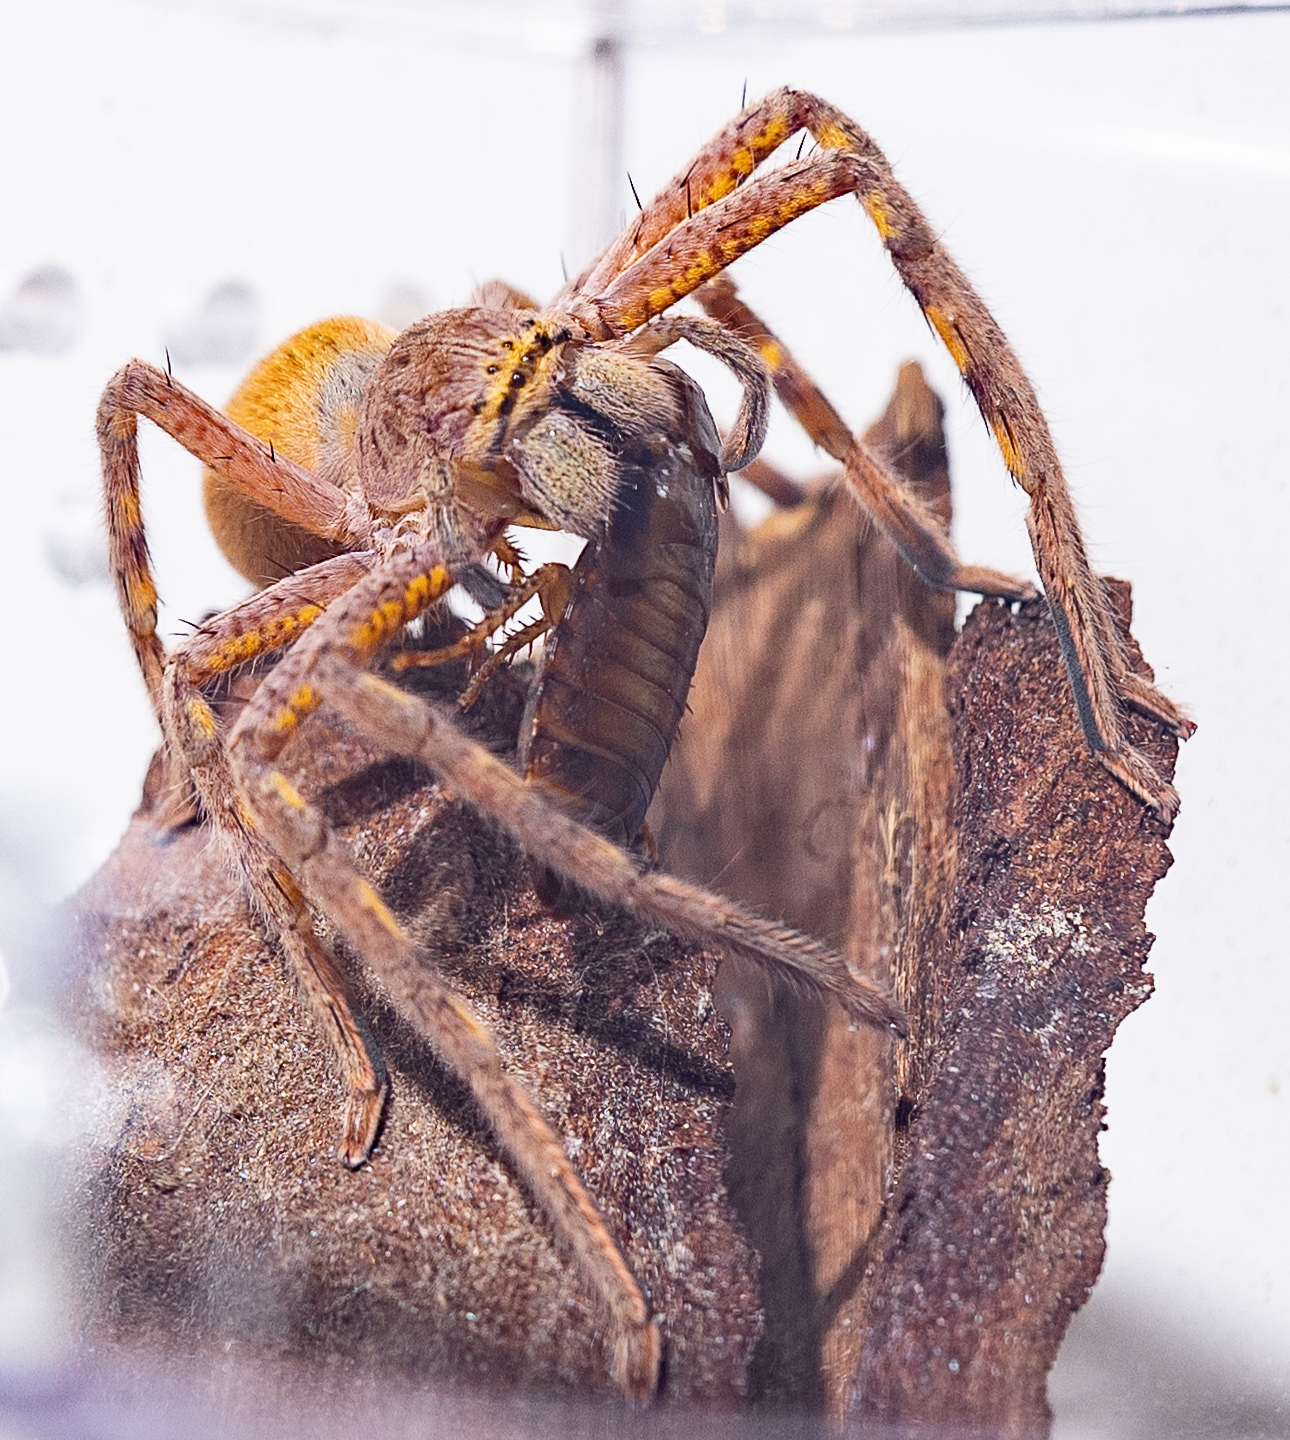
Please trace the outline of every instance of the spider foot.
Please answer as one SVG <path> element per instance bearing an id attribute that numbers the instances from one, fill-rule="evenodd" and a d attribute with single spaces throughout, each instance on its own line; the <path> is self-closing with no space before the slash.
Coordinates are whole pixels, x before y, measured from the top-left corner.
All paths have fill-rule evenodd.
<path id="1" fill-rule="evenodd" d="M 355 1170 L 367 1163 L 375 1146 L 389 1090 L 388 1082 L 383 1081 L 374 1087 L 351 1087 L 345 1108 L 340 1154 L 341 1163 L 348 1169 Z"/>
<path id="2" fill-rule="evenodd" d="M 1195 723 L 1171 700 L 1144 678 L 1132 672 L 1126 672 L 1117 678 L 1117 687 L 1123 702 L 1135 710 L 1166 725 L 1182 739 L 1189 739 L 1197 728 Z"/>
<path id="3" fill-rule="evenodd" d="M 654 1396 L 658 1386 L 662 1357 L 661 1333 L 657 1317 L 650 1316 L 642 1320 L 622 1320 L 615 1343 L 611 1372 L 614 1379 L 621 1387 L 627 1399 L 637 1404 L 647 1404 Z"/>
<path id="4" fill-rule="evenodd" d="M 997 598 L 1012 602 L 1025 602 L 1037 598 L 1040 592 L 1032 582 L 1008 575 L 985 567 L 960 565 L 954 573 L 951 583 L 953 589 L 971 593 L 978 593 L 987 598 Z"/>
<path id="5" fill-rule="evenodd" d="M 1141 752 L 1127 745 L 1117 750 L 1101 750 L 1096 753 L 1098 761 L 1129 790 L 1146 804 L 1167 824 L 1173 821 L 1179 809 L 1180 801 L 1178 794 L 1172 785 L 1162 779 L 1150 762 Z"/>

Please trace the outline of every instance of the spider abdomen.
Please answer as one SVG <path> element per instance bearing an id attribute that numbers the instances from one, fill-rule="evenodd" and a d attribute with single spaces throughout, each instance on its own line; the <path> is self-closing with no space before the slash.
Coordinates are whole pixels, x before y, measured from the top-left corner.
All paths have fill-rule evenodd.
<path id="1" fill-rule="evenodd" d="M 394 331 L 378 323 L 354 317 L 339 317 L 317 323 L 297 333 L 260 361 L 244 380 L 226 407 L 226 415 L 279 455 L 346 489 L 352 469 L 358 408 L 371 377 L 397 336 Z M 209 465 L 204 473 L 204 503 L 211 530 L 224 555 L 239 572 L 260 587 L 342 552 L 348 546 L 315 535 L 254 502 Z"/>

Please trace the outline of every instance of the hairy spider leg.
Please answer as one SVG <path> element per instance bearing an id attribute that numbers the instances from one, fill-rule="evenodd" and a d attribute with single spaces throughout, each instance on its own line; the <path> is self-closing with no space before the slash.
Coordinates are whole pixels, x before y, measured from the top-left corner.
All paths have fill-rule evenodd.
<path id="1" fill-rule="evenodd" d="M 819 942 L 672 876 L 642 873 L 625 851 L 552 806 L 541 793 L 421 700 L 365 671 L 366 663 L 452 582 L 432 542 L 423 542 L 411 552 L 396 553 L 340 601 L 262 684 L 230 736 L 235 772 L 247 795 L 291 819 L 277 786 L 288 782 L 271 769 L 287 738 L 324 697 L 384 745 L 423 761 L 450 787 L 487 816 L 500 819 L 530 855 L 606 900 L 657 920 L 675 932 L 730 949 L 754 961 L 771 977 L 801 984 L 837 999 L 854 1019 L 905 1034 L 903 1013 L 886 990 L 851 972 L 839 955 Z"/>
<path id="2" fill-rule="evenodd" d="M 1170 701 L 1132 672 L 1101 584 L 1092 572 L 1055 448 L 1032 387 L 1002 332 L 871 139 L 839 110 L 813 95 L 783 88 L 743 112 L 702 150 L 689 169 L 676 177 L 572 290 L 567 307 L 600 339 L 623 335 L 645 324 L 799 216 L 845 194 L 855 195 L 877 228 L 898 273 L 962 374 L 1014 480 L 1030 497 L 1028 528 L 1088 744 L 1105 768 L 1165 819 L 1177 812 L 1178 796 L 1126 737 L 1119 694 L 1187 735 L 1194 727 Z M 820 153 L 750 179 L 754 171 L 784 142 L 804 128 L 814 138 Z"/>
<path id="3" fill-rule="evenodd" d="M 732 279 L 724 272 L 699 290 L 697 298 L 707 312 L 755 346 L 770 372 L 777 394 L 815 443 L 843 465 L 861 503 L 919 573 L 931 583 L 1012 600 L 1034 598 L 1033 586 L 981 567 L 959 566 L 953 576 L 934 574 L 912 547 L 906 549 L 898 532 L 886 528 L 884 516 L 889 503 L 907 509 L 916 526 L 918 514 L 926 512 L 929 526 L 916 532 L 932 546 L 944 541 L 943 553 L 953 556 L 936 519 L 868 446 L 855 437 L 824 394 L 764 321 L 740 298 Z M 1195 728 L 1174 703 L 1132 670 L 1114 677 L 1122 699 L 1132 707 L 1185 735 Z"/>
<path id="4" fill-rule="evenodd" d="M 511 636 L 484 661 L 459 699 L 460 708 L 467 709 L 474 704 L 484 683 L 506 660 L 547 633 L 563 616 L 574 589 L 573 572 L 569 566 L 553 562 L 542 566 L 514 586 L 504 603 L 486 614 L 481 621 L 452 644 L 432 651 L 403 651 L 391 659 L 390 668 L 398 674 L 413 668 L 432 667 L 471 656 L 484 649 L 488 641 L 536 595 L 543 609 L 540 617 Z"/>
<path id="5" fill-rule="evenodd" d="M 259 836 L 234 791 L 213 712 L 200 693 L 200 687 L 232 669 L 290 644 L 320 613 L 327 602 L 365 573 L 371 557 L 345 556 L 310 574 L 307 589 L 289 580 L 208 625 L 177 648 L 178 663 L 170 667 L 156 628 L 158 595 L 152 573 L 140 503 L 137 415 L 145 415 L 218 474 L 227 487 L 285 520 L 339 544 L 352 544 L 364 534 L 339 489 L 283 456 L 214 409 L 172 377 L 138 360 L 117 373 L 104 392 L 98 415 L 112 570 L 132 645 L 165 738 L 170 825 L 184 817 L 191 776 L 208 814 L 244 840 L 233 845 L 255 902 L 282 940 L 293 969 L 338 1058 L 349 1091 L 340 1152 L 345 1165 L 361 1165 L 374 1144 L 387 1087 L 383 1062 L 365 1024 L 356 1016 L 344 978 L 315 935 L 296 885 Z"/>
<path id="6" fill-rule="evenodd" d="M 154 710 L 160 721 L 165 652 L 156 631 L 158 594 L 152 572 L 140 506 L 137 416 L 144 415 L 248 498 L 290 522 L 338 544 L 363 545 L 369 537 L 366 525 L 340 489 L 274 451 L 171 377 L 137 359 L 124 366 L 109 383 L 98 406 L 97 429 L 101 452 L 112 571 L 134 652 L 148 688 Z"/>
<path id="7" fill-rule="evenodd" d="M 741 399 L 735 422 L 722 444 L 720 466 L 723 475 L 740 470 L 754 459 L 764 442 L 769 416 L 770 392 L 769 377 L 750 346 L 719 324 L 699 317 L 679 315 L 660 319 L 622 341 L 619 348 L 629 354 L 654 355 L 682 340 L 711 355 L 729 369 L 741 385 Z"/>
<path id="8" fill-rule="evenodd" d="M 360 668 L 453 584 L 451 573 L 422 545 L 419 555 L 398 550 L 333 608 L 325 621 L 264 681 L 233 730 L 231 744 L 236 776 L 275 848 L 301 880 L 304 889 L 378 973 L 403 1012 L 415 1020 L 435 1051 L 471 1088 L 482 1111 L 532 1191 L 574 1251 L 581 1268 L 614 1320 L 616 1378 L 630 1396 L 646 1400 L 656 1388 L 661 1352 L 659 1333 L 641 1290 L 558 1139 L 527 1092 L 506 1073 L 489 1033 L 467 1006 L 427 964 L 319 814 L 274 766 L 288 738 L 321 701 L 324 687 L 329 700 L 373 679 Z M 384 740 L 382 729 L 363 714 L 358 719 L 365 732 Z M 325 677 L 340 674 L 346 683 L 325 683 Z"/>
<path id="9" fill-rule="evenodd" d="M 638 1287 L 558 1141 L 525 1091 L 506 1075 L 491 1039 L 461 999 L 427 968 L 373 888 L 363 879 L 321 815 L 303 799 L 276 765 L 287 739 L 325 698 L 372 738 L 398 753 L 421 759 L 451 788 L 487 816 L 500 817 L 530 854 L 609 900 L 661 921 L 675 931 L 722 944 L 759 962 L 767 973 L 833 995 L 858 1019 L 905 1034 L 904 1013 L 884 988 L 849 971 L 842 959 L 817 942 L 672 877 L 642 874 L 625 852 L 552 807 L 541 794 L 424 702 L 366 671 L 365 666 L 453 582 L 436 543 L 425 541 L 410 550 L 396 550 L 335 604 L 262 684 L 229 737 L 235 778 L 267 836 L 312 899 L 374 967 L 404 1011 L 416 1020 L 434 1049 L 468 1083 L 503 1145 L 577 1257 L 617 1324 L 615 1373 L 629 1395 L 647 1396 L 656 1382 L 659 1338 Z"/>
<path id="10" fill-rule="evenodd" d="M 370 552 L 350 552 L 289 577 L 208 623 L 176 647 L 167 661 L 163 684 L 163 724 L 167 742 L 181 758 L 199 796 L 204 815 L 230 843 L 229 854 L 248 887 L 252 903 L 266 921 L 270 936 L 279 938 L 305 998 L 337 1060 L 347 1090 L 339 1154 L 347 1168 L 357 1168 L 368 1159 L 375 1144 L 388 1087 L 386 1069 L 377 1044 L 332 953 L 316 933 L 298 886 L 255 822 L 235 786 L 219 721 L 202 690 L 228 673 L 290 645 L 324 613 L 325 607 L 369 572 L 375 558 Z"/>
<path id="11" fill-rule="evenodd" d="M 840 464 L 855 499 L 922 578 L 935 586 L 1017 601 L 1033 599 L 1037 593 L 1032 584 L 983 567 L 962 565 L 938 516 L 876 453 L 851 431 L 836 409 L 784 345 L 738 296 L 734 284 L 724 273 L 698 290 L 697 298 L 712 317 L 755 346 L 767 368 L 778 396 L 815 444 Z"/>

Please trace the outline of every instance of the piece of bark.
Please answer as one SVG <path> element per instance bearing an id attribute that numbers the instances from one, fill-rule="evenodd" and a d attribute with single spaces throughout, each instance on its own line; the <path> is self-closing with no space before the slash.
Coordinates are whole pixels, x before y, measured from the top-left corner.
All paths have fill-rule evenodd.
<path id="1" fill-rule="evenodd" d="M 766 1331 L 753 1373 L 756 1398 L 901 1425 L 931 1423 L 1043 1434 L 1049 1425 L 1044 1383 L 1071 1314 L 1083 1304 L 1101 1266 L 1106 1177 L 1097 1158 L 1103 1055 L 1121 1018 L 1148 995 L 1144 906 L 1168 863 L 1164 829 L 1088 755 L 1046 605 L 981 607 L 944 663 L 952 631 L 952 602 L 922 587 L 842 495 L 833 490 L 734 540 L 719 569 L 717 602 L 688 717 L 664 780 L 658 831 L 663 862 L 826 937 L 867 973 L 893 978 L 911 1016 L 911 1037 L 894 1058 L 802 997 L 774 995 L 727 966 L 717 992 L 732 1022 L 737 1089 L 732 1125 L 731 1190 L 762 1256 Z M 889 413 L 869 436 L 948 510 L 938 412 L 915 369 L 905 370 Z M 1175 749 L 1152 725 L 1133 721 L 1133 735 L 1167 771 Z M 1128 588 L 1109 581 L 1128 628 Z"/>
<path id="2" fill-rule="evenodd" d="M 1002 1435 L 1044 1434 L 1050 1423 L 1045 1380 L 1071 1315 L 1085 1302 L 1102 1266 L 1108 1175 L 1098 1158 L 1105 1053 L 1120 1022 L 1152 992 L 1144 962 L 1152 939 L 1142 923 L 1146 902 L 1168 866 L 1167 827 L 1110 778 L 1085 749 L 1046 604 L 1037 600 L 1014 613 L 997 603 L 977 607 L 956 644 L 948 673 L 957 776 L 953 821 L 958 840 L 958 873 L 946 923 L 920 938 L 943 985 L 941 1036 L 917 1100 L 904 1165 L 851 1317 L 865 1337 L 852 1397 L 853 1415 L 890 1421 L 980 1426 Z M 1171 776 L 1177 744 L 1151 722 L 1134 718 L 1129 732 L 1166 777 Z M 1127 631 L 1130 587 L 1106 582 Z"/>
<path id="3" fill-rule="evenodd" d="M 468 1093 L 366 980 L 358 990 L 391 1070 L 393 1096 L 371 1165 L 349 1173 L 336 1160 L 342 1098 L 334 1063 L 207 829 L 191 827 L 166 841 L 140 813 L 112 858 L 76 901 L 85 991 L 74 1000 L 77 1029 L 97 1051 L 112 1099 L 81 1162 L 70 1206 L 83 1312 L 90 1336 L 178 1354 L 234 1355 L 257 1363 L 299 1360 L 397 1379 L 582 1396 L 612 1396 L 601 1316 L 569 1257 L 498 1149 Z M 666 1351 L 662 1403 L 727 1407 L 740 1398 L 759 1326 L 755 1260 L 724 1196 L 722 1123 L 732 1089 L 725 1028 L 710 1002 L 716 957 L 612 912 L 556 920 L 533 896 L 523 854 L 410 764 L 380 757 L 324 711 L 283 760 L 299 767 L 303 791 L 322 803 L 382 896 L 492 1030 L 509 1070 L 527 1084 L 568 1148 L 663 1322 Z M 513 747 L 524 690 L 513 675 L 489 686 L 477 732 L 500 748 Z"/>
<path id="4" fill-rule="evenodd" d="M 951 769 L 943 660 L 954 636 L 955 597 L 924 585 L 836 482 L 808 502 L 774 517 L 752 534 L 724 533 L 713 615 L 685 719 L 652 814 L 664 866 L 717 887 L 832 943 L 862 972 L 897 986 L 915 1021 L 914 1042 L 897 1057 L 887 1037 L 849 1026 L 843 1015 L 808 996 L 767 987 L 736 963 L 723 969 L 719 996 L 732 1024 L 738 1092 L 732 1123 L 732 1192 L 760 1252 L 767 1327 L 755 1368 L 757 1398 L 841 1412 L 860 1340 L 843 1305 L 863 1273 L 867 1242 L 883 1211 L 895 1156 L 898 1096 L 913 1086 L 912 1065 L 934 1031 L 935 984 L 921 987 L 908 937 L 945 898 L 954 855 L 947 814 Z M 903 367 L 888 411 L 865 437 L 948 522 L 949 481 L 939 403 L 916 364 Z"/>

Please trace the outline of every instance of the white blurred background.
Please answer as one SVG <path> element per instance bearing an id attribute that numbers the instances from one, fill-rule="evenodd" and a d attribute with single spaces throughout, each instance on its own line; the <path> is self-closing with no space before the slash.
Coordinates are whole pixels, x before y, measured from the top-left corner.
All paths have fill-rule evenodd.
<path id="1" fill-rule="evenodd" d="M 1 0 L 0 27 L 0 481 L 6 542 L 0 569 L 0 942 L 9 974 L 0 1019 L 0 1173 L 8 1223 L 0 1233 L 0 1377 L 58 1355 L 59 1307 L 41 1215 L 47 1200 L 39 1157 L 68 1136 L 55 1078 L 75 1063 L 48 1021 L 51 907 L 102 863 L 134 808 L 155 732 L 104 569 L 93 414 L 104 381 L 134 354 L 163 365 L 218 405 L 254 357 L 310 320 L 353 311 L 403 324 L 495 275 L 547 297 L 634 205 L 625 173 L 647 198 L 748 98 L 785 82 L 818 90 L 870 129 L 1011 336 L 1047 407 L 1099 569 L 1134 581 L 1136 632 L 1165 690 L 1187 702 L 1201 728 L 1182 754 L 1175 866 L 1151 904 L 1156 996 L 1126 1023 L 1108 1059 L 1109 1257 L 1097 1294 L 1075 1322 L 1052 1382 L 1060 1435 L 1290 1434 L 1290 1068 L 1288 655 L 1280 581 L 1289 520 L 1290 14 L 1225 7 L 1210 15 L 1114 14 L 1116 5 L 682 3 L 612 7 L 377 0 Z M 847 200 L 797 223 L 738 265 L 739 284 L 859 428 L 881 410 L 901 359 L 917 356 L 948 403 L 959 551 L 972 562 L 1029 570 L 1022 507 L 947 361 L 898 284 L 858 207 Z M 244 592 L 205 534 L 196 463 L 155 431 L 143 439 L 146 512 L 169 634 Z M 802 477 L 824 467 L 780 415 L 766 455 Z M 733 402 L 727 382 L 696 365 L 719 409 Z"/>

